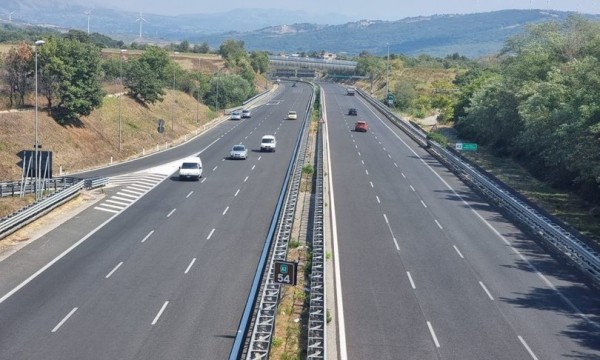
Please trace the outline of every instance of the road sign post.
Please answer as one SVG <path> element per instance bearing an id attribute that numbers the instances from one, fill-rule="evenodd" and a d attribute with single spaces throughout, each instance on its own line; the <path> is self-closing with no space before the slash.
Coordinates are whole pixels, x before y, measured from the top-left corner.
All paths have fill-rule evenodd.
<path id="1" fill-rule="evenodd" d="M 277 283 L 295 286 L 297 282 L 297 263 L 293 262 L 275 261 L 274 266 L 275 267 L 274 272 L 274 281 Z"/>

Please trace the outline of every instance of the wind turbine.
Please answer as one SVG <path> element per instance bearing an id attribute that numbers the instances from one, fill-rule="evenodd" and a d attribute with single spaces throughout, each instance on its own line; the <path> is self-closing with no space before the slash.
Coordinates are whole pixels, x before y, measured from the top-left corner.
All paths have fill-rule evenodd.
<path id="1" fill-rule="evenodd" d="M 143 22 L 147 22 L 147 20 L 143 18 L 142 12 L 140 10 L 140 14 L 138 19 L 136 19 L 136 22 L 140 21 L 139 22 L 139 34 L 140 40 L 142 37 L 142 24 Z"/>
<path id="2" fill-rule="evenodd" d="M 85 13 L 83 14 L 87 15 L 87 33 L 89 36 L 90 32 L 90 17 L 92 12 L 90 11 L 92 10 L 88 10 L 83 12 Z"/>
<path id="3" fill-rule="evenodd" d="M 8 14 L 8 21 L 11 22 L 12 22 L 12 14 L 13 14 L 16 12 L 14 11 L 10 12 Z"/>

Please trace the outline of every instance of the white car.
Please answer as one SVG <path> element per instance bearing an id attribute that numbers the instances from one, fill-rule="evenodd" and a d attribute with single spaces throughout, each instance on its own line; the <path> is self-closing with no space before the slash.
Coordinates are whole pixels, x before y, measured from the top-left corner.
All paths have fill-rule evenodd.
<path id="1" fill-rule="evenodd" d="M 187 180 L 185 179 L 198 180 L 202 175 L 202 163 L 200 157 L 190 157 L 183 160 L 181 166 L 180 164 L 178 175 L 180 180 Z"/>
<path id="2" fill-rule="evenodd" d="M 237 144 L 239 145 L 234 145 L 231 151 L 230 152 L 230 158 L 233 159 L 241 159 L 246 160 L 248 156 L 247 148 L 243 145 L 241 144 Z"/>
<path id="3" fill-rule="evenodd" d="M 287 118 L 291 120 L 295 120 L 297 119 L 297 115 L 296 111 L 289 111 L 287 117 Z"/>
<path id="4" fill-rule="evenodd" d="M 248 109 L 243 109 L 241 113 L 241 117 L 244 118 L 251 118 L 251 111 Z"/>
<path id="5" fill-rule="evenodd" d="M 240 112 L 238 111 L 232 111 L 230 115 L 230 119 L 233 120 L 241 120 L 242 116 Z"/>
<path id="6" fill-rule="evenodd" d="M 272 135 L 264 135 L 261 140 L 261 151 L 270 151 L 275 152 L 276 146 L 276 138 Z"/>

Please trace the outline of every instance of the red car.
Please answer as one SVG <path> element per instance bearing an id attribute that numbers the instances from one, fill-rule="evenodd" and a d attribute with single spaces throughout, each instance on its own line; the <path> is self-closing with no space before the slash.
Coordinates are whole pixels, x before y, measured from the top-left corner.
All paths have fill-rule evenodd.
<path id="1" fill-rule="evenodd" d="M 358 132 L 367 132 L 368 130 L 368 126 L 366 122 L 364 121 L 357 121 L 355 125 L 355 131 Z"/>

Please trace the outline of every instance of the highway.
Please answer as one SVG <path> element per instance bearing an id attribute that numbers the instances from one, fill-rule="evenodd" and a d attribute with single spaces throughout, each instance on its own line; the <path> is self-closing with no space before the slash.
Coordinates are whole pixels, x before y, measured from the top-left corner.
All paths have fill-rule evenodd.
<path id="1" fill-rule="evenodd" d="M 229 354 L 247 296 L 301 122 L 286 120 L 287 111 L 296 110 L 301 119 L 312 92 L 309 86 L 301 84 L 294 88 L 286 86 L 268 103 L 253 110 L 252 118 L 239 121 L 227 121 L 202 136 L 172 152 L 167 152 L 135 162 L 87 173 L 102 176 L 128 174 L 201 152 L 205 172 L 200 182 L 180 182 L 175 173 L 161 177 L 151 171 L 137 174 L 140 183 L 108 189 L 106 201 L 83 212 L 79 217 L 99 226 L 87 229 L 75 228 L 68 222 L 46 236 L 29 245 L 41 251 L 50 238 L 71 237 L 76 246 L 25 282 L 0 285 L 0 359 L 225 359 Z M 277 137 L 277 152 L 259 153 L 260 137 L 270 133 Z M 241 142 L 250 148 L 248 160 L 226 159 L 232 146 Z M 27 248 L 0 263 L 0 270 L 8 271 L 16 259 L 31 252 Z M 143 176 L 156 176 L 152 185 L 144 185 Z"/>
<path id="2" fill-rule="evenodd" d="M 347 96 L 344 87 L 323 83 L 333 191 L 334 246 L 337 250 L 340 282 L 336 284 L 338 317 L 342 317 L 345 325 L 338 329 L 339 359 L 562 359 L 567 358 L 600 359 L 600 293 L 584 284 L 583 280 L 563 263 L 552 258 L 527 235 L 519 230 L 395 127 L 375 112 L 358 96 Z M 352 132 L 356 119 L 367 120 L 369 127 L 368 133 Z M 358 108 L 358 116 L 347 116 L 350 107 Z"/>

